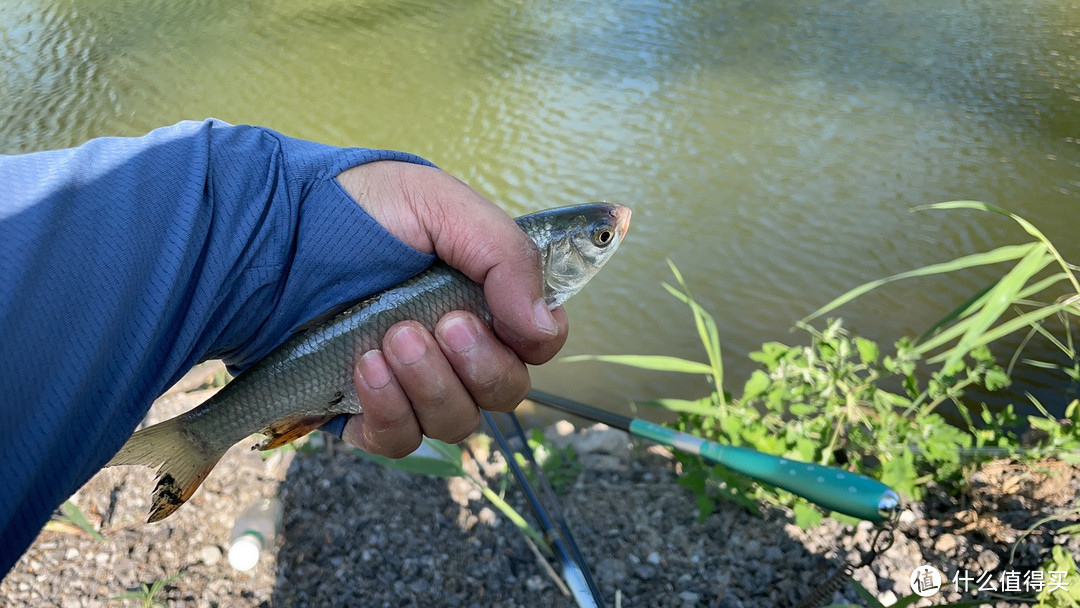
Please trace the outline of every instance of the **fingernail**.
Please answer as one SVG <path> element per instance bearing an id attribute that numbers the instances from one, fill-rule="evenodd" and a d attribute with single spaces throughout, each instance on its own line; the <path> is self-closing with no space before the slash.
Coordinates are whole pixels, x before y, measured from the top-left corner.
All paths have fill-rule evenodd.
<path id="1" fill-rule="evenodd" d="M 364 382 L 372 389 L 380 389 L 386 386 L 391 380 L 391 374 L 385 359 L 380 351 L 375 350 L 365 353 L 361 358 L 358 366 L 360 374 Z"/>
<path id="2" fill-rule="evenodd" d="M 439 337 L 451 350 L 457 353 L 464 353 L 473 347 L 479 338 L 477 329 L 473 321 L 464 315 L 458 314 L 447 317 L 439 327 Z"/>
<path id="3" fill-rule="evenodd" d="M 418 331 L 414 327 L 406 326 L 397 331 L 391 339 L 389 345 L 392 353 L 395 358 L 402 363 L 407 364 L 411 364 L 420 360 L 425 354 L 427 349 L 427 345 L 425 341 Z"/>
<path id="4" fill-rule="evenodd" d="M 543 332 L 553 336 L 559 332 L 554 318 L 544 300 L 541 299 L 536 301 L 533 308 L 534 319 L 537 326 Z"/>

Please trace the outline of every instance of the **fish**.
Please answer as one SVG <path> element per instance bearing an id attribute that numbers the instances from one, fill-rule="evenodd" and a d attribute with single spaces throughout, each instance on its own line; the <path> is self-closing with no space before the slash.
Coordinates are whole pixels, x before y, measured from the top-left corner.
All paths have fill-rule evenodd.
<path id="1" fill-rule="evenodd" d="M 445 263 L 437 260 L 431 267 L 403 283 L 302 325 L 292 336 L 195 408 L 168 420 L 136 431 L 105 466 L 144 465 L 157 471 L 148 523 L 165 519 L 188 501 L 229 448 L 259 432 L 266 438 L 251 449 L 267 450 L 283 446 L 313 431 L 340 414 L 357 414 L 363 412 L 352 376 L 355 364 L 364 353 L 381 347 L 384 334 L 396 323 L 414 319 L 432 331 L 439 318 L 457 309 L 474 313 L 490 326 L 492 317 L 481 286 Z M 554 309 L 583 288 L 617 250 L 629 227 L 631 209 L 614 203 L 590 203 L 549 209 L 517 218 L 515 223 L 534 241 L 539 252 L 545 304 Z"/>

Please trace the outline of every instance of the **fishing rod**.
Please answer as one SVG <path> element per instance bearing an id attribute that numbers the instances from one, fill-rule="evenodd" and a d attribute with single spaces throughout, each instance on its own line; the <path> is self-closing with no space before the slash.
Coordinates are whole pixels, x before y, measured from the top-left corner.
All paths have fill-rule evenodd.
<path id="1" fill-rule="evenodd" d="M 891 519 L 901 507 L 898 494 L 881 482 L 860 474 L 832 467 L 801 462 L 761 452 L 748 448 L 725 445 L 641 419 L 624 416 L 536 390 L 530 390 L 528 398 L 537 403 L 627 432 L 634 436 L 646 439 L 690 454 L 697 455 L 761 482 L 767 483 L 791 492 L 827 509 L 873 522 L 883 522 Z"/>
<path id="2" fill-rule="evenodd" d="M 501 451 L 513 476 L 524 493 L 527 502 L 542 530 L 544 539 L 561 564 L 563 580 L 580 608 L 599 608 L 603 606 L 603 598 L 559 508 L 547 479 L 538 465 L 519 421 L 513 413 L 506 414 L 511 420 L 523 446 L 522 453 L 544 491 L 558 523 L 557 527 L 515 457 L 515 453 L 490 412 L 480 410 L 490 433 Z"/>

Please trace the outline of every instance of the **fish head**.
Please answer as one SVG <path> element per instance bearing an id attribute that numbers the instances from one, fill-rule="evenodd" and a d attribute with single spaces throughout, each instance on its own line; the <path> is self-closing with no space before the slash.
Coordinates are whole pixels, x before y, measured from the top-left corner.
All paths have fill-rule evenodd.
<path id="1" fill-rule="evenodd" d="M 535 241 L 540 253 L 544 292 L 547 304 L 552 308 L 560 305 L 577 292 L 605 265 L 619 247 L 629 227 L 631 210 L 623 205 L 608 203 L 590 203 L 581 205 L 551 209 L 523 218 L 522 227 Z"/>

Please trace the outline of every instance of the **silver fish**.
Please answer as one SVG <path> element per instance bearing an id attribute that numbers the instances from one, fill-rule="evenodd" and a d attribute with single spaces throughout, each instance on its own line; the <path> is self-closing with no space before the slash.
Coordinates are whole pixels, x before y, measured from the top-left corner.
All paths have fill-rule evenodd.
<path id="1" fill-rule="evenodd" d="M 165 518 L 187 501 L 230 447 L 257 432 L 268 438 L 254 447 L 262 450 L 282 446 L 309 433 L 339 414 L 356 414 L 362 411 L 351 373 L 360 355 L 380 347 L 386 330 L 402 320 L 416 320 L 431 330 L 442 316 L 457 309 L 472 312 L 490 324 L 491 316 L 481 286 L 442 262 L 436 264 L 408 281 L 373 296 L 322 322 L 309 324 L 199 406 L 183 414 L 134 433 L 107 465 L 144 465 L 157 469 L 157 483 L 152 495 L 151 522 Z M 540 253 L 545 300 L 553 308 L 580 290 L 613 255 L 628 229 L 631 211 L 620 204 L 593 203 L 547 210 L 517 218 L 517 225 L 536 242 Z"/>

